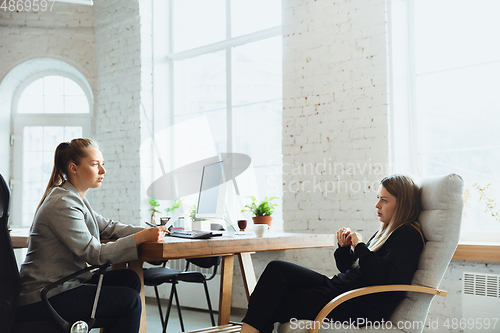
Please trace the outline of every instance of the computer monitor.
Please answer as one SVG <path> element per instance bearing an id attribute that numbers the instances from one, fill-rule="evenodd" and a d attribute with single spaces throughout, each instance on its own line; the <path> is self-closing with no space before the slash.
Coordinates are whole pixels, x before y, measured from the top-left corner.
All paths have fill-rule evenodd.
<path id="1" fill-rule="evenodd" d="M 217 219 L 221 219 L 223 216 L 223 210 L 225 195 L 225 185 L 223 161 L 218 162 L 206 165 L 203 168 L 202 176 L 199 195 L 196 213 L 196 218 Z"/>

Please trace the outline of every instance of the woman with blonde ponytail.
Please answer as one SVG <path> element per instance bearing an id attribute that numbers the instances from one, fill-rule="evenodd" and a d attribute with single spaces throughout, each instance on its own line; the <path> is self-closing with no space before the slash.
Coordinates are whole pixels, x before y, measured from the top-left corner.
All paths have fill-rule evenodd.
<path id="1" fill-rule="evenodd" d="M 49 182 L 36 211 L 31 229 L 28 252 L 20 271 L 22 286 L 16 314 L 16 322 L 45 321 L 50 315 L 41 301 L 40 292 L 43 288 L 61 278 L 84 268 L 89 264 L 96 265 L 120 263 L 138 259 L 137 245 L 147 241 L 159 241 L 165 236 L 165 226 L 146 229 L 123 224 L 103 217 L 94 211 L 85 197 L 89 189 L 98 188 L 102 185 L 106 171 L 102 154 L 96 143 L 89 139 L 80 138 L 58 144 L 54 156 L 54 165 Z M 115 318 L 115 326 L 105 328 L 105 332 L 135 333 L 139 331 L 141 311 L 141 301 L 139 295 L 141 284 L 138 275 L 131 270 L 116 270 L 105 273 L 96 314 L 97 321 L 101 318 Z M 95 294 L 97 277 L 81 275 L 78 280 L 67 282 L 60 287 L 53 290 L 50 299 L 52 305 L 61 316 L 69 320 L 78 320 L 91 309 Z M 116 241 L 101 244 L 101 240 L 116 239 Z"/>
<path id="2" fill-rule="evenodd" d="M 332 299 L 347 291 L 372 285 L 397 284 L 410 284 L 417 267 L 420 255 L 426 241 L 417 220 L 421 209 L 419 188 L 410 177 L 402 175 L 392 175 L 383 179 L 378 190 L 376 207 L 380 228 L 366 244 L 362 241 L 362 235 L 346 227 L 337 230 L 338 247 L 334 254 L 337 267 L 340 273 L 331 278 L 301 266 L 282 261 L 273 261 L 269 263 L 260 278 L 249 301 L 247 314 L 243 320 L 242 333 L 271 332 L 275 322 L 285 323 L 293 319 L 305 319 L 314 320 L 319 311 Z M 388 319 L 399 302 L 405 295 L 400 292 L 390 292 L 364 296 L 347 301 L 333 310 L 328 317 L 333 321 L 347 322 L 347 327 L 351 323 L 381 322 Z"/>

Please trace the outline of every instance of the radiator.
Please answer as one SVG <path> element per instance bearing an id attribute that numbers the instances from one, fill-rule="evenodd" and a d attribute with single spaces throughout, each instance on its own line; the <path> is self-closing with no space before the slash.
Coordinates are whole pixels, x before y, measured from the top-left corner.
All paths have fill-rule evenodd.
<path id="1" fill-rule="evenodd" d="M 465 332 L 500 332 L 500 275 L 468 272 L 463 272 L 462 316 L 463 323 L 458 323 L 459 327 Z"/>

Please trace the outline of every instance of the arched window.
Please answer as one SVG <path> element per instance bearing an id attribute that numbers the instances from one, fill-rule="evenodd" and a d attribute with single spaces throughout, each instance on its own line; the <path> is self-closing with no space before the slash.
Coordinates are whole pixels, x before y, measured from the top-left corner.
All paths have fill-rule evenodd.
<path id="1" fill-rule="evenodd" d="M 13 117 L 13 133 L 10 141 L 13 146 L 12 191 L 13 203 L 11 211 L 13 218 L 13 224 L 17 227 L 27 227 L 31 225 L 35 211 L 49 180 L 53 165 L 54 152 L 57 145 L 63 141 L 68 141 L 74 138 L 90 136 L 92 109 L 92 95 L 87 83 L 75 75 L 65 72 L 52 70 L 35 74 L 25 79 L 15 92 L 12 105 Z"/>
<path id="2" fill-rule="evenodd" d="M 37 79 L 38 75 L 34 77 L 35 80 L 27 85 L 20 95 L 17 107 L 17 113 L 21 114 L 30 113 L 38 114 L 43 113 L 47 114 L 52 113 L 56 114 L 81 113 L 89 113 L 89 106 L 88 99 L 83 89 L 75 80 L 63 75 L 51 75 L 43 76 Z"/>

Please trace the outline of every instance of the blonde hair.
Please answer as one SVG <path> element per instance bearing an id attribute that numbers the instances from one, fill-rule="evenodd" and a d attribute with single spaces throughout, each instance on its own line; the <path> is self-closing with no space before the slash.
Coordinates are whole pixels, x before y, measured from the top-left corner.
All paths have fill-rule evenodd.
<path id="1" fill-rule="evenodd" d="M 87 157 L 87 148 L 99 148 L 97 144 L 90 139 L 84 138 L 72 139 L 70 142 L 63 142 L 58 145 L 55 151 L 54 158 L 54 164 L 48 184 L 34 215 L 35 218 L 40 207 L 52 189 L 61 185 L 67 180 L 68 171 L 68 167 L 70 163 L 80 164 L 83 158 Z"/>
<path id="2" fill-rule="evenodd" d="M 420 234 L 425 244 L 425 239 L 420 225 L 417 220 L 421 210 L 420 189 L 411 177 L 398 174 L 388 176 L 381 180 L 380 184 L 392 195 L 396 198 L 396 208 L 392 217 L 389 223 L 383 223 L 375 236 L 371 241 L 368 247 L 368 249 L 374 252 L 379 250 L 393 232 L 402 225 L 408 224 L 414 227 Z"/>

